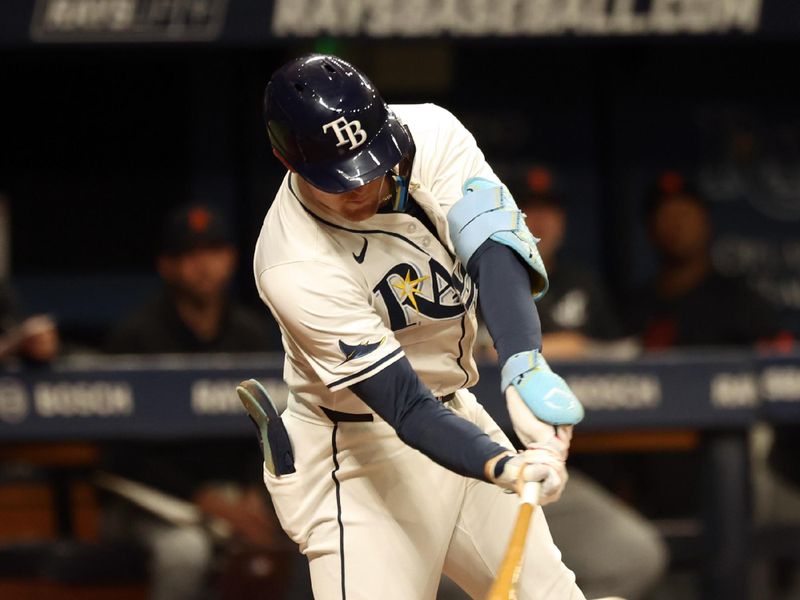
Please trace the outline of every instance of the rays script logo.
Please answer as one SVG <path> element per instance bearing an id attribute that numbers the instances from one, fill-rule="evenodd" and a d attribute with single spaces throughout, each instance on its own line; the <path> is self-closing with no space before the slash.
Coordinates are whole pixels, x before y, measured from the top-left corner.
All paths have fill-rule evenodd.
<path id="1" fill-rule="evenodd" d="M 423 273 L 414 265 L 407 263 L 401 263 L 391 268 L 372 290 L 382 298 L 387 309 L 392 330 L 397 331 L 415 324 L 419 321 L 417 315 L 422 315 L 431 319 L 440 320 L 455 318 L 463 314 L 474 299 L 475 289 L 462 266 L 452 274 L 441 264 L 431 257 L 428 262 L 429 273 Z"/>

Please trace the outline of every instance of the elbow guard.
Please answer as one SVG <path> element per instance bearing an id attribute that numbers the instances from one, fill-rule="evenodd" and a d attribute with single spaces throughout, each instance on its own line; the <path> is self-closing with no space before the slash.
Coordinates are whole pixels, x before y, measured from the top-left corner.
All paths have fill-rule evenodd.
<path id="1" fill-rule="evenodd" d="M 524 215 L 518 208 L 513 198 L 505 186 L 481 177 L 472 177 L 465 182 L 462 189 L 464 196 L 453 205 L 448 214 L 448 226 L 457 256 L 466 268 L 473 253 L 489 238 L 514 250 L 531 269 L 531 291 L 535 300 L 541 298 L 547 290 L 549 284 L 546 271 L 536 245 L 538 241 L 531 233 L 525 224 Z"/>

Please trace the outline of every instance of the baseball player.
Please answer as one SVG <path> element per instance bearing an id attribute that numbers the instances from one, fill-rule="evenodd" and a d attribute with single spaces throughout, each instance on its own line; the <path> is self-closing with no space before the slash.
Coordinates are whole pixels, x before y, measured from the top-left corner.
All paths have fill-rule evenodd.
<path id="1" fill-rule="evenodd" d="M 434 598 L 443 571 L 475 599 L 485 597 L 500 564 L 518 508 L 515 492 L 527 481 L 542 481 L 540 504 L 557 500 L 568 478 L 564 465 L 573 427 L 584 410 L 561 378 L 551 371 L 540 354 L 540 326 L 532 299 L 545 293 L 548 279 L 529 231 L 508 190 L 499 182 L 469 132 L 447 111 L 433 104 L 388 106 L 368 79 L 355 67 L 335 56 L 309 55 L 290 61 L 274 73 L 265 92 L 265 119 L 274 154 L 289 169 L 265 219 L 255 252 L 254 271 L 260 295 L 281 326 L 286 354 L 284 376 L 291 392 L 282 419 L 294 454 L 265 461 L 264 477 L 282 526 L 308 558 L 315 597 L 322 600 L 425 600 Z M 519 599 L 583 599 L 551 538 L 543 514 L 536 509 L 518 587 Z M 478 301 L 502 363 L 502 385 L 515 429 L 527 449 L 517 452 L 468 389 L 479 376 L 472 356 Z"/>

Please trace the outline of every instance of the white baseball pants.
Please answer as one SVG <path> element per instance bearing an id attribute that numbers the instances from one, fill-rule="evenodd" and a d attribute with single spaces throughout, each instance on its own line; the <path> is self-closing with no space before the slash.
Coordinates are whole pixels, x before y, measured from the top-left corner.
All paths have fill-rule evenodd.
<path id="1" fill-rule="evenodd" d="M 442 571 L 474 598 L 485 598 L 502 560 L 518 510 L 518 497 L 490 484 L 454 474 L 403 443 L 390 426 L 374 414 L 356 415 L 333 413 L 315 420 L 292 412 L 291 405 L 282 417 L 294 447 L 296 473 L 277 478 L 265 470 L 265 481 L 283 528 L 307 557 L 316 600 L 434 600 Z M 535 510 L 517 590 L 519 600 L 584 600 L 571 571 L 565 567 L 551 537 L 541 508 Z M 447 406 L 489 434 L 496 441 L 511 448 L 510 442 L 470 392 L 461 389 Z"/>

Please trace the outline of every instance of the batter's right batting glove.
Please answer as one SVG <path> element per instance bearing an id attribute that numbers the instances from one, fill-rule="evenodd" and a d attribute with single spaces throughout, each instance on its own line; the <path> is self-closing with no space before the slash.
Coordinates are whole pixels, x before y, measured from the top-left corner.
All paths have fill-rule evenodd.
<path id="1" fill-rule="evenodd" d="M 527 448 L 534 449 L 542 447 L 550 448 L 565 461 L 572 436 L 572 427 L 583 419 L 584 413 L 582 405 L 563 379 L 551 370 L 544 357 L 536 350 L 515 354 L 507 360 L 501 371 L 501 387 L 505 394 L 507 407 L 514 430 L 520 440 Z"/>
<path id="2" fill-rule="evenodd" d="M 540 504 L 545 504 L 555 501 L 560 497 L 568 478 L 565 464 L 572 436 L 573 426 L 583 418 L 584 412 L 583 407 L 562 378 L 554 373 L 537 350 L 515 354 L 509 358 L 501 372 L 501 384 L 514 431 L 527 448 L 523 455 L 543 472 Z"/>

